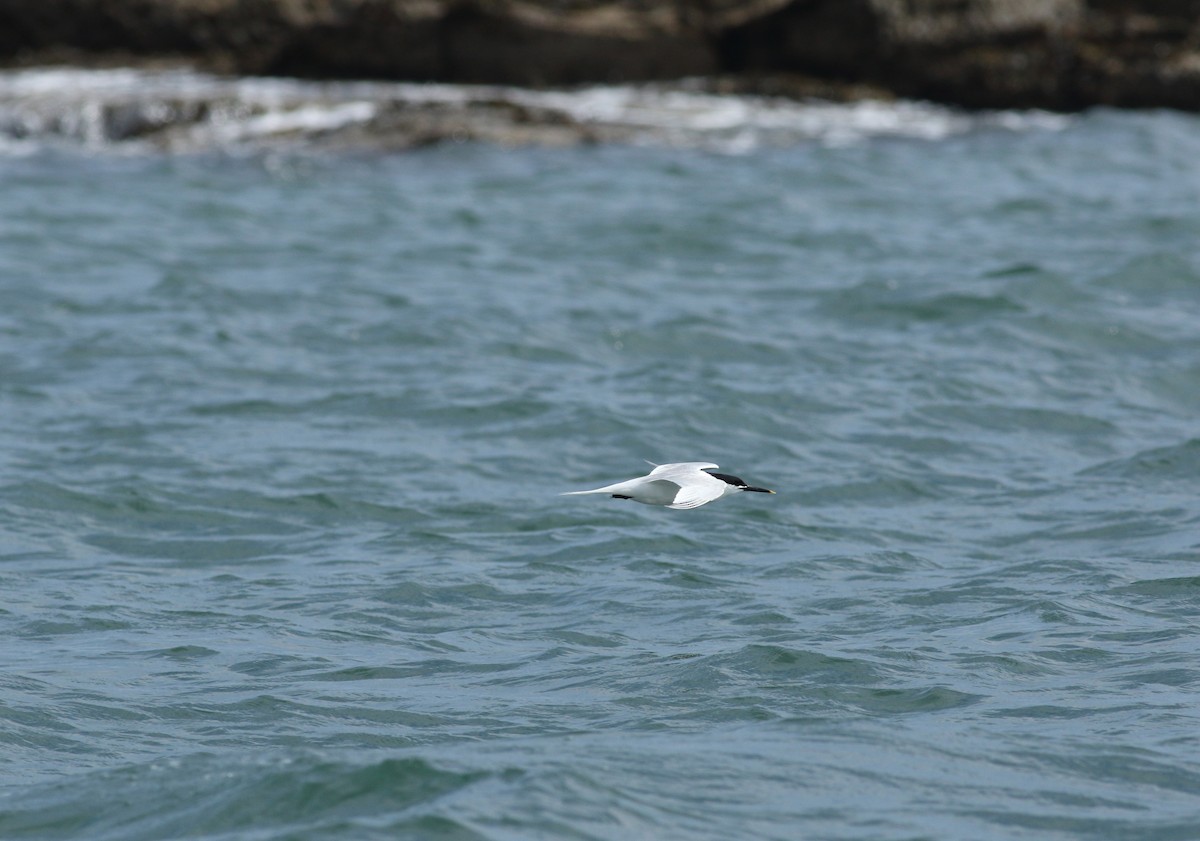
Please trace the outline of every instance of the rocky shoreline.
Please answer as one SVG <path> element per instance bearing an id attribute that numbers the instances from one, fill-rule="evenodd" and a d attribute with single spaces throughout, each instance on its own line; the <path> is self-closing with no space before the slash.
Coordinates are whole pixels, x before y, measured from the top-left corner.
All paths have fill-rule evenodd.
<path id="1" fill-rule="evenodd" d="M 924 102 L 863 98 L 842 102 L 736 93 L 719 78 L 544 90 L 508 86 L 425 83 L 302 80 L 293 78 L 217 75 L 180 67 L 87 69 L 73 66 L 0 70 L 0 155 L 26 153 L 49 147 L 105 151 L 190 153 L 289 150 L 383 152 L 407 150 L 442 143 L 473 142 L 505 146 L 560 146 L 613 143 L 660 147 L 688 147 L 733 154 L 802 143 L 840 145 L 870 138 L 936 139 L 977 130 L 1057 130 L 1072 118 L 1040 112 L 1005 111 L 972 113 Z"/>
<path id="2" fill-rule="evenodd" d="M 842 99 L 893 97 L 916 98 L 969 108 L 1076 110 L 1092 106 L 1165 107 L 1200 112 L 1200 0 L 1172 0 L 1151 4 L 1122 0 L 741 0 L 328 0 L 0 0 L 0 64 L 10 67 L 68 63 L 90 66 L 184 62 L 217 73 L 511 85 L 539 88 L 704 77 L 711 87 L 739 93 Z"/>

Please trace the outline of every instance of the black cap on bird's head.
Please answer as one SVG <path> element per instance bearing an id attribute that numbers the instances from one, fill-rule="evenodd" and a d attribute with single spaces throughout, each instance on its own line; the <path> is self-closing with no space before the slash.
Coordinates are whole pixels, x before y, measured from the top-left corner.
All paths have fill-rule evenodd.
<path id="1" fill-rule="evenodd" d="M 732 475 L 709 471 L 709 475 L 725 482 L 742 491 L 767 493 L 774 494 L 774 491 L 764 488 L 749 486 L 740 478 Z"/>

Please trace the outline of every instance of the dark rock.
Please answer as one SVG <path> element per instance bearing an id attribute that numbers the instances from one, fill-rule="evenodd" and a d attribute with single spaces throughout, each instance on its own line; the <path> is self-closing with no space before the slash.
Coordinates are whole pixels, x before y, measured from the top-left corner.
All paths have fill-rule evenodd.
<path id="1" fill-rule="evenodd" d="M 921 0 L 463 0 L 0 0 L 0 60 L 12 64 L 100 57 L 179 57 L 209 69 L 236 73 L 500 83 L 539 86 L 635 81 L 703 75 L 812 78 L 973 107 L 1038 107 L 1072 109 L 1098 104 L 1139 107 L 1166 106 L 1200 111 L 1200 0 Z"/>

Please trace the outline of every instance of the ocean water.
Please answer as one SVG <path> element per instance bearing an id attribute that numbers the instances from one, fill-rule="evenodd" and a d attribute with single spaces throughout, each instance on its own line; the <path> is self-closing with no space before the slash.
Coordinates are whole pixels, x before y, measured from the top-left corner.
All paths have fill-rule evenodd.
<path id="1" fill-rule="evenodd" d="M 863 106 L 794 106 L 808 130 L 735 136 L 729 119 L 679 123 L 658 100 L 638 106 L 667 129 L 620 142 L 550 148 L 450 142 L 405 152 L 225 142 L 179 152 L 113 143 L 89 131 L 11 132 L 0 166 L 0 839 L 1123 839 L 1189 841 L 1200 832 L 1200 118 L 1171 112 L 967 116 L 906 103 L 869 106 L 903 120 L 863 121 Z M 743 494 L 688 512 L 560 493 L 638 475 L 649 461 L 709 460 L 778 495 Z M 756 113 L 761 102 L 716 98 L 699 104 Z"/>

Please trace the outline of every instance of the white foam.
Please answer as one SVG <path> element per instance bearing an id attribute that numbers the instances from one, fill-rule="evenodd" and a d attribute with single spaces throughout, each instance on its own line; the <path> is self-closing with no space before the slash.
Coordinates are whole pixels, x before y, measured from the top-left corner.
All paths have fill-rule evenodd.
<path id="1" fill-rule="evenodd" d="M 238 124 L 236 137 L 261 137 L 289 133 L 307 133 L 327 131 L 356 123 L 364 123 L 373 118 L 377 111 L 376 104 L 369 102 L 351 102 L 331 106 L 317 105 L 306 105 L 285 110 L 270 111 L 247 119 Z"/>
<path id="2" fill-rule="evenodd" d="M 386 104 L 464 108 L 504 102 L 547 113 L 559 121 L 608 130 L 608 135 L 640 143 L 704 147 L 742 154 L 759 148 L 807 142 L 842 145 L 879 137 L 900 137 L 933 141 L 984 127 L 1011 131 L 1058 130 L 1069 124 L 1070 118 L 1041 112 L 993 112 L 978 116 L 927 103 L 868 101 L 850 103 L 804 102 L 784 98 L 713 94 L 695 90 L 693 85 L 595 86 L 569 91 L 541 91 L 495 86 L 369 82 L 318 82 L 278 78 L 227 78 L 186 70 L 37 68 L 0 72 L 0 153 L 42 138 L 76 142 L 92 148 L 140 143 L 142 133 L 160 131 L 160 144 L 172 148 L 202 148 L 233 143 L 262 143 L 281 136 L 317 135 L 374 121 Z M 146 131 L 124 131 L 130 121 Z"/>

